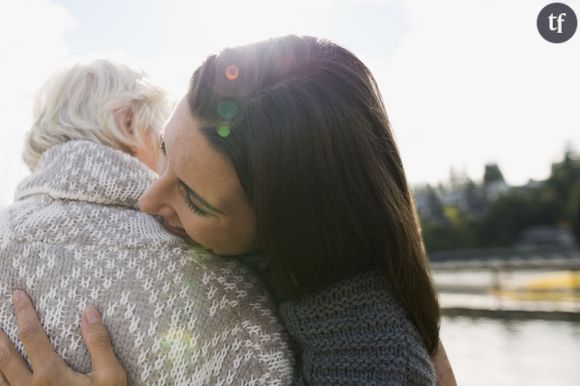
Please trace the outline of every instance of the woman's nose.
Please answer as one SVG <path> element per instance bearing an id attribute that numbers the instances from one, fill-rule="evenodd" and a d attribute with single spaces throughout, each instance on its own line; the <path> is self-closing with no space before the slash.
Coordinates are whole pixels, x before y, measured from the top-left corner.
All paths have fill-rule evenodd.
<path id="1" fill-rule="evenodd" d="M 154 215 L 158 215 L 161 207 L 163 206 L 162 200 L 161 189 L 159 181 L 156 181 L 151 184 L 141 196 L 138 200 L 138 206 L 141 211 L 147 213 Z"/>

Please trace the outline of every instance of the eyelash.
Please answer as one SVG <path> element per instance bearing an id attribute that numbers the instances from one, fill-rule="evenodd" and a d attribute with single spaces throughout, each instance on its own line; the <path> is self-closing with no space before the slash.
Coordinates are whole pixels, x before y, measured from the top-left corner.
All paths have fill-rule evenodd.
<path id="1" fill-rule="evenodd" d="M 208 214 L 202 210 L 196 205 L 194 204 L 187 193 L 187 192 L 184 186 L 180 184 L 180 188 L 184 197 L 186 203 L 189 208 L 196 214 L 203 217 L 207 217 Z"/>
<path id="2" fill-rule="evenodd" d="M 187 206 L 196 214 L 202 217 L 207 217 L 208 215 L 207 213 L 202 210 L 196 205 L 193 203 L 189 196 L 187 192 L 187 190 L 180 182 L 179 186 L 182 193 Z M 164 156 L 166 153 L 165 146 L 165 142 L 163 136 L 160 136 L 158 142 L 158 146 Z"/>

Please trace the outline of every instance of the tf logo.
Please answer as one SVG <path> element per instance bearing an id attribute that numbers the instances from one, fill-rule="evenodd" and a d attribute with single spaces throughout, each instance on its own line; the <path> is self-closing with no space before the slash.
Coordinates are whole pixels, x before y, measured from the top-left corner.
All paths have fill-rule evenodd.
<path id="1" fill-rule="evenodd" d="M 537 19 L 537 27 L 539 32 L 544 39 L 552 43 L 561 43 L 570 39 L 576 31 L 577 27 L 577 18 L 575 12 L 568 6 L 562 3 L 551 3 L 544 7 L 540 12 Z"/>

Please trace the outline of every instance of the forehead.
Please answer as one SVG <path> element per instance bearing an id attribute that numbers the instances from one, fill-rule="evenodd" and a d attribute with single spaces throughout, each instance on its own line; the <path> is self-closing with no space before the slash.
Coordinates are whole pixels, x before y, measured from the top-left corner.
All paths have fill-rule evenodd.
<path id="1" fill-rule="evenodd" d="M 227 211 L 229 206 L 234 205 L 243 193 L 242 189 L 234 169 L 223 157 L 211 147 L 200 129 L 200 121 L 191 115 L 185 97 L 177 107 L 173 115 L 167 124 L 165 131 L 165 142 L 169 164 L 176 176 L 211 204 Z"/>

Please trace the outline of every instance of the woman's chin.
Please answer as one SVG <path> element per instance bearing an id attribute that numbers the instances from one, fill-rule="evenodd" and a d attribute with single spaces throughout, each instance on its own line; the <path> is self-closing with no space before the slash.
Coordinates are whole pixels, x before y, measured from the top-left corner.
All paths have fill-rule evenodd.
<path id="1" fill-rule="evenodd" d="M 183 240 L 189 245 L 194 247 L 198 247 L 203 249 L 205 250 L 209 250 L 188 236 L 185 237 L 182 237 Z"/>

